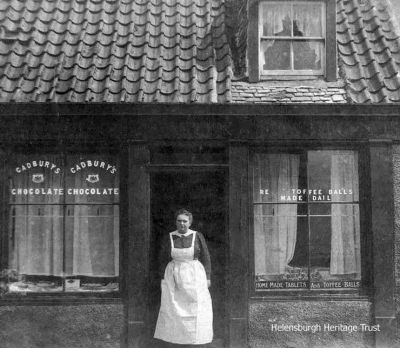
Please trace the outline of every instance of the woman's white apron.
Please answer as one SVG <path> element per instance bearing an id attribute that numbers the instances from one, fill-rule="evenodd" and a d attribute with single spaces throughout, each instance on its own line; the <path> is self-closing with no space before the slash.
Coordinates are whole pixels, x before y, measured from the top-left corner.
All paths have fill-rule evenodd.
<path id="1" fill-rule="evenodd" d="M 161 305 L 155 331 L 154 337 L 168 342 L 180 344 L 205 344 L 211 342 L 213 337 L 213 318 L 211 298 L 208 288 L 206 274 L 203 265 L 198 260 L 194 260 L 194 244 L 197 232 L 193 231 L 192 243 L 190 248 L 174 248 L 172 233 L 170 233 L 171 247 L 171 255 L 173 260 L 169 262 L 165 270 L 164 278 L 161 282 Z"/>

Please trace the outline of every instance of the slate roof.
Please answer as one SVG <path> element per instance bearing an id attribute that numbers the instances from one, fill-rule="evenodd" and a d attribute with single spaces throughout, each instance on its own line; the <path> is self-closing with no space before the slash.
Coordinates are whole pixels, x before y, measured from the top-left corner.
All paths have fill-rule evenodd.
<path id="1" fill-rule="evenodd" d="M 315 86 L 305 85 L 300 81 L 297 86 L 264 82 L 252 84 L 232 78 L 232 68 L 239 77 L 246 76 L 247 16 L 247 0 L 0 0 L 0 101 L 107 102 L 193 102 L 206 103 L 245 102 L 249 103 L 328 102 L 381 103 L 400 102 L 400 40 L 388 0 L 337 0 L 337 40 L 340 82 L 334 85 Z"/>
<path id="2" fill-rule="evenodd" d="M 225 33 L 225 9 L 223 0 L 0 0 L 0 101 L 109 102 L 225 102 L 231 100 L 230 91 L 231 68 L 229 47 Z"/>

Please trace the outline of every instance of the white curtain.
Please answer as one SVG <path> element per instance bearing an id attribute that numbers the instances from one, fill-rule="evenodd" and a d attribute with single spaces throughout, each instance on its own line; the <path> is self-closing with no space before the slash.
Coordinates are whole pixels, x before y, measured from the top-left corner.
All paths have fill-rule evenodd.
<path id="1" fill-rule="evenodd" d="M 255 206 L 255 248 L 256 274 L 262 274 L 269 275 L 285 273 L 287 265 L 293 257 L 296 242 L 297 226 L 297 204 L 269 204 Z M 256 202 L 269 202 L 279 203 L 281 195 L 291 195 L 293 189 L 297 188 L 298 184 L 299 166 L 299 156 L 291 154 L 257 154 L 255 162 L 254 183 L 259 187 L 254 190 L 260 194 L 254 198 Z M 261 195 L 259 190 L 268 188 L 269 195 Z"/>
<path id="2" fill-rule="evenodd" d="M 322 25 L 323 21 L 322 17 L 321 4 L 293 4 L 293 26 L 294 36 L 317 37 L 323 37 Z"/>
<path id="3" fill-rule="evenodd" d="M 293 32 L 293 36 L 316 37 L 323 37 L 323 12 L 321 8 L 321 4 L 312 3 L 304 4 L 284 4 L 277 2 L 266 2 L 262 4 L 261 16 L 261 20 L 260 22 L 262 26 L 261 31 L 262 35 L 267 36 L 292 36 L 292 30 Z"/>
<path id="4" fill-rule="evenodd" d="M 119 272 L 119 238 L 118 234 L 119 230 L 119 211 L 118 206 L 90 206 L 84 205 L 80 206 L 73 206 L 68 208 L 72 216 L 67 218 L 67 243 L 72 247 L 66 256 L 66 275 L 71 275 L 75 276 L 79 275 L 97 277 L 109 277 L 118 276 Z"/>
<path id="5" fill-rule="evenodd" d="M 357 153 L 350 151 L 332 151 L 331 185 L 332 189 L 344 189 L 353 191 L 353 196 L 345 195 L 332 195 L 332 224 L 331 247 L 331 256 L 330 273 L 334 275 L 355 274 L 359 274 L 361 269 L 360 262 L 360 236 L 359 213 L 359 208 L 358 204 L 351 204 L 350 201 L 358 201 L 358 164 Z M 347 200 L 349 204 L 342 203 L 337 205 L 333 202 L 346 202 Z"/>
<path id="6" fill-rule="evenodd" d="M 66 221 L 66 241 L 67 245 L 66 264 L 66 274 L 74 276 L 112 277 L 119 275 L 119 207 L 111 204 L 118 201 L 118 196 L 112 195 L 70 195 L 67 203 L 75 203 L 75 205 L 68 205 Z M 67 186 L 78 187 L 82 189 L 99 189 L 102 193 L 104 188 L 119 188 L 118 175 L 93 167 L 78 170 L 74 175 L 69 174 L 67 178 Z M 99 181 L 95 183 L 87 182 L 88 175 L 98 175 Z M 80 157 L 70 158 L 69 163 L 81 163 Z M 105 163 L 112 162 L 112 159 L 103 159 Z M 92 162 L 99 159 L 91 158 Z"/>
<path id="7" fill-rule="evenodd" d="M 31 168 L 32 159 L 27 156 L 20 156 L 11 169 L 9 186 L 10 194 L 10 203 L 15 205 L 10 206 L 9 233 L 9 267 L 16 270 L 19 274 L 34 275 L 48 275 L 63 276 L 63 213 L 61 204 L 63 199 L 63 195 L 34 193 L 30 195 L 22 194 L 11 194 L 19 189 L 47 190 L 49 188 L 62 188 L 63 178 L 62 174 L 39 165 L 39 160 L 35 162 L 35 167 L 18 173 L 14 169 L 28 163 Z M 41 156 L 40 161 L 42 165 L 46 162 L 59 165 L 62 163 L 59 157 L 53 156 Z M 43 182 L 35 182 L 36 178 L 42 178 Z"/>
<path id="8" fill-rule="evenodd" d="M 9 267 L 16 270 L 19 274 L 56 276 L 73 275 L 108 277 L 119 276 L 119 207 L 111 203 L 118 203 L 118 196 L 112 195 L 68 195 L 68 189 L 79 188 L 99 188 L 119 188 L 118 174 L 111 174 L 102 169 L 82 170 L 74 174 L 69 173 L 67 179 L 67 186 L 63 195 L 54 194 L 54 189 L 64 188 L 64 168 L 61 158 L 56 156 L 41 156 L 40 158 L 51 163 L 56 163 L 61 169 L 59 174 L 47 168 L 39 167 L 19 174 L 15 172 L 10 173 L 10 189 L 23 189 L 27 188 L 53 190 L 53 194 L 13 195 L 11 190 L 10 199 L 11 203 L 9 225 Z M 88 174 L 99 174 L 100 182 L 91 185 L 86 179 Z M 27 156 L 17 158 L 15 166 L 19 163 L 30 163 L 33 159 Z M 44 181 L 36 184 L 32 179 L 34 174 L 43 175 Z M 67 199 L 67 204 L 64 217 L 63 199 Z M 76 157 L 71 159 L 70 164 L 79 161 Z M 69 171 L 68 165 L 65 172 Z"/>
<path id="9" fill-rule="evenodd" d="M 321 4 L 312 3 L 302 4 L 285 4 L 274 2 L 267 2 L 262 5 L 260 27 L 260 31 L 263 36 L 275 36 L 277 39 L 261 39 L 261 50 L 260 59 L 264 70 L 320 70 L 322 66 L 322 57 L 324 49 L 324 45 L 322 40 L 324 36 L 323 25 L 323 17 Z M 278 39 L 281 37 L 306 37 L 321 38 L 321 41 L 305 40 L 295 41 Z"/>
<path id="10" fill-rule="evenodd" d="M 267 36 L 291 36 L 291 7 L 287 4 L 266 2 L 262 4 L 261 18 L 262 28 L 262 35 Z"/>

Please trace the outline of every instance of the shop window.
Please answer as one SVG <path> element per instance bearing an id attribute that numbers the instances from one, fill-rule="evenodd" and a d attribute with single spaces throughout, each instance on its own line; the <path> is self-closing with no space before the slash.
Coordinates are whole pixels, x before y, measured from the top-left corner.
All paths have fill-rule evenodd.
<path id="1" fill-rule="evenodd" d="M 254 250 L 255 262 L 255 290 L 341 290 L 358 289 L 361 285 L 360 218 L 358 159 L 358 152 L 349 150 L 317 150 L 313 151 L 286 153 L 258 153 L 254 154 L 253 173 Z"/>
<path id="2" fill-rule="evenodd" d="M 335 8 L 330 1 L 325 0 L 319 1 L 315 0 L 303 1 L 274 1 L 265 0 L 261 1 L 251 1 L 250 9 L 249 38 L 249 70 L 250 80 L 257 80 L 262 77 L 270 79 L 282 77 L 290 78 L 310 76 L 326 76 L 328 81 L 336 79 L 336 69 Z"/>
<path id="3" fill-rule="evenodd" d="M 113 292 L 119 290 L 119 173 L 117 157 L 113 155 L 75 154 L 36 154 L 34 155 L 16 155 L 8 162 L 8 185 L 5 189 L 8 203 L 8 221 L 7 232 L 3 239 L 2 251 L 8 256 L 3 262 L 3 273 L 7 273 L 9 292 Z"/>

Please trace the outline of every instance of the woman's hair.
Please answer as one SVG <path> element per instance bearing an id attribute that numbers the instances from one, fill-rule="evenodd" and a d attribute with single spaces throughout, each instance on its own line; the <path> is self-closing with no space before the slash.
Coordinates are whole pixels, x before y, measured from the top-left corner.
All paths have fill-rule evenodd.
<path id="1" fill-rule="evenodd" d="M 184 215 L 188 216 L 190 224 L 191 223 L 193 222 L 193 217 L 192 213 L 185 209 L 179 209 L 175 214 L 175 221 L 179 215 Z"/>

